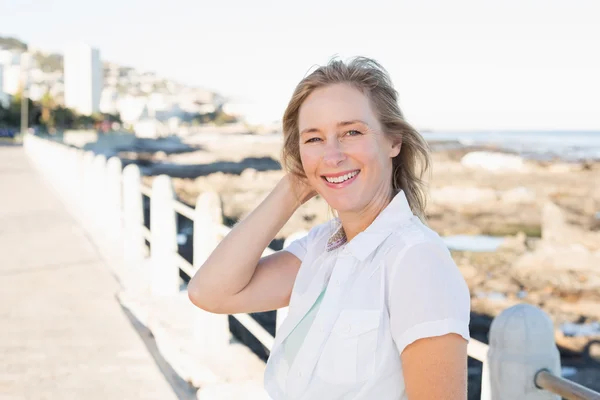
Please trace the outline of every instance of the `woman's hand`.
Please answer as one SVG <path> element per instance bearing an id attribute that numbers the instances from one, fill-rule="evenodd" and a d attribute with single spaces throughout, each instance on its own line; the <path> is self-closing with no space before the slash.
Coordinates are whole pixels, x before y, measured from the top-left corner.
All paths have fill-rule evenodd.
<path id="1" fill-rule="evenodd" d="M 294 195 L 298 205 L 299 206 L 305 203 L 317 194 L 313 187 L 309 184 L 306 178 L 302 178 L 292 174 L 287 173 L 282 180 L 286 181 L 290 188 L 293 195 Z"/>

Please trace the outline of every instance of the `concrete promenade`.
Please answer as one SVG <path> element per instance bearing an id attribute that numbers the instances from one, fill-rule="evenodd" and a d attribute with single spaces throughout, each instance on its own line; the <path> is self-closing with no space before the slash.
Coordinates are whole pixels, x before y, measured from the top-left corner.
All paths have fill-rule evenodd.
<path id="1" fill-rule="evenodd" d="M 190 392 L 177 386 L 161 361 L 154 358 L 150 339 L 144 339 L 121 307 L 116 297 L 120 286 L 92 243 L 32 167 L 21 147 L 4 146 L 0 146 L 0 399 L 87 399 L 190 399 Z"/>

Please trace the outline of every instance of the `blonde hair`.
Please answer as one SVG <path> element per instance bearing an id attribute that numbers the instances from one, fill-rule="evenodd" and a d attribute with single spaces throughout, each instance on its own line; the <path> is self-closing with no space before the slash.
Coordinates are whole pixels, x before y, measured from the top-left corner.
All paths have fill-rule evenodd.
<path id="1" fill-rule="evenodd" d="M 398 95 L 387 72 L 377 61 L 364 57 L 356 57 L 346 63 L 333 59 L 327 65 L 319 67 L 307 76 L 297 86 L 283 115 L 283 125 L 284 143 L 282 153 L 282 164 L 286 171 L 299 177 L 305 177 L 300 155 L 298 118 L 301 105 L 314 90 L 337 83 L 346 83 L 359 90 L 370 99 L 385 134 L 395 142 L 401 141 L 401 151 L 393 160 L 392 187 L 395 192 L 403 189 L 413 213 L 424 221 L 427 196 L 423 176 L 430 166 L 430 151 L 427 143 L 417 130 L 406 122 L 398 104 Z"/>

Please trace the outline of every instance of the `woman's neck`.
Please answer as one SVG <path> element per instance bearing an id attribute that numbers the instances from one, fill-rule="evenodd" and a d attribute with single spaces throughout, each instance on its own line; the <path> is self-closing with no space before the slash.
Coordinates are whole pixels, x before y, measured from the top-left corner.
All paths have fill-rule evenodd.
<path id="1" fill-rule="evenodd" d="M 390 189 L 382 193 L 376 193 L 363 209 L 356 211 L 350 211 L 343 213 L 339 213 L 339 219 L 343 227 L 348 242 L 352 240 L 352 239 L 367 228 L 387 206 L 392 200 L 394 194 L 390 187 Z"/>

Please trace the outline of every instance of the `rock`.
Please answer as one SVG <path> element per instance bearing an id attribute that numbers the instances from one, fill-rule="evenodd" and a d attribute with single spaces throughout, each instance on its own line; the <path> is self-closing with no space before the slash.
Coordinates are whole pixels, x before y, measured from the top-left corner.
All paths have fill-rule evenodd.
<path id="1" fill-rule="evenodd" d="M 567 173 L 571 172 L 580 171 L 584 168 L 581 164 L 571 163 L 564 163 L 556 162 L 549 165 L 548 164 L 547 171 L 548 171 L 552 173 Z"/>
<path id="2" fill-rule="evenodd" d="M 432 201 L 438 204 L 445 205 L 458 206 L 472 204 L 480 204 L 483 202 L 492 202 L 496 201 L 498 197 L 495 190 L 486 188 L 470 187 L 444 186 L 446 187 L 431 189 L 431 197 Z"/>
<path id="3" fill-rule="evenodd" d="M 513 236 L 507 236 L 500 246 L 500 249 L 512 251 L 520 253 L 527 251 L 527 237 L 524 232 L 520 232 Z"/>
<path id="4" fill-rule="evenodd" d="M 163 161 L 167 160 L 168 156 L 166 152 L 164 151 L 159 151 L 154 154 L 154 159 L 158 161 Z"/>
<path id="5" fill-rule="evenodd" d="M 251 180 L 256 179 L 257 175 L 257 170 L 253 168 L 245 168 L 241 174 L 241 178 L 247 180 Z"/>
<path id="6" fill-rule="evenodd" d="M 600 290 L 600 252 L 592 252 L 582 246 L 578 247 L 561 246 L 543 241 L 537 247 L 535 251 L 524 254 L 517 260 L 512 269 L 515 278 L 519 280 L 526 287 L 539 289 L 549 286 L 560 292 L 571 293 L 581 291 L 588 291 L 592 292 Z"/>
<path id="7" fill-rule="evenodd" d="M 557 345 L 574 354 L 579 355 L 586 355 L 595 356 L 597 349 L 593 349 L 594 353 L 590 355 L 594 343 L 600 343 L 600 332 L 591 332 L 588 334 L 570 334 L 566 332 L 562 326 L 555 330 L 555 338 Z M 578 324 L 570 324 L 568 325 L 578 326 Z"/>
<path id="8" fill-rule="evenodd" d="M 596 232 L 586 231 L 579 227 L 573 225 L 568 222 L 564 211 L 556 204 L 549 200 L 544 203 L 542 215 L 542 238 L 546 243 L 555 244 L 559 246 L 582 245 L 591 250 L 600 250 L 600 232 Z"/>
<path id="9" fill-rule="evenodd" d="M 526 172 L 527 168 L 522 157 L 515 155 L 491 152 L 479 151 L 471 152 L 465 155 L 461 160 L 461 164 L 469 168 L 479 168 L 495 172 Z"/>
<path id="10" fill-rule="evenodd" d="M 526 203 L 528 204 L 535 203 L 536 199 L 536 195 L 534 191 L 525 187 L 521 186 L 505 191 L 500 194 L 500 198 L 502 202 L 509 203 L 514 203 L 521 204 Z"/>

